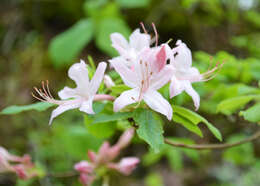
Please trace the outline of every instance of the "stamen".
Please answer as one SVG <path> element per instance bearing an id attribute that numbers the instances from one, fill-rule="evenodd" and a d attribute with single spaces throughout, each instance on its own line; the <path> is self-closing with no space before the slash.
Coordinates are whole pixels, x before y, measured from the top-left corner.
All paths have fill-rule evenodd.
<path id="1" fill-rule="evenodd" d="M 158 44 L 158 35 L 155 24 L 153 22 L 152 25 L 155 35 L 156 40 L 154 41 L 156 42 L 155 45 L 157 48 Z"/>
<path id="2" fill-rule="evenodd" d="M 171 38 L 165 43 L 168 44 L 174 40 Z"/>
<path id="3" fill-rule="evenodd" d="M 46 86 L 44 81 L 40 82 L 42 83 L 42 89 L 40 88 L 34 87 L 34 89 L 39 96 L 36 96 L 33 92 L 31 93 L 34 98 L 43 102 L 46 102 L 59 105 L 63 104 L 67 101 L 59 100 L 55 100 L 52 96 L 49 89 L 49 85 L 48 85 L 49 83 L 47 79 L 46 84 Z"/>
<path id="4" fill-rule="evenodd" d="M 50 81 L 46 80 L 46 84 L 47 90 L 49 94 L 49 95 L 52 99 L 53 97 L 50 92 L 49 87 L 49 82 Z"/>
<path id="5" fill-rule="evenodd" d="M 36 96 L 35 96 L 33 92 L 31 92 L 31 95 L 38 100 L 44 102 L 46 102 L 46 100 L 40 98 Z"/>
<path id="6" fill-rule="evenodd" d="M 147 32 L 143 23 L 144 22 L 140 22 L 140 24 L 145 34 L 148 34 L 148 32 Z"/>

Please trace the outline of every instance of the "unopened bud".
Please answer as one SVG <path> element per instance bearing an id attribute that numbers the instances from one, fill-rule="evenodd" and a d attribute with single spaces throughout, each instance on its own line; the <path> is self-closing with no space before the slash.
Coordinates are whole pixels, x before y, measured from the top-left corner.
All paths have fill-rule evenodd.
<path id="1" fill-rule="evenodd" d="M 115 84 L 109 75 L 104 75 L 104 82 L 107 88 L 109 88 L 113 86 L 115 86 Z"/>

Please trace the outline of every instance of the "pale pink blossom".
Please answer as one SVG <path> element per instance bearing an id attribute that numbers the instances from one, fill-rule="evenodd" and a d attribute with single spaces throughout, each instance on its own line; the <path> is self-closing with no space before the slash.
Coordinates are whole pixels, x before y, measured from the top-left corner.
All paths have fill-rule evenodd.
<path id="1" fill-rule="evenodd" d="M 0 148 L 0 173 L 8 172 L 12 172 L 16 173 L 19 178 L 22 179 L 28 179 L 38 175 L 37 174 L 35 171 L 33 171 L 34 167 L 34 166 L 29 155 L 25 155 L 22 157 L 16 156 L 9 153 L 5 148 L 1 147 Z"/>
<path id="2" fill-rule="evenodd" d="M 122 158 L 119 163 L 109 163 L 108 166 L 109 168 L 114 169 L 121 173 L 125 175 L 130 175 L 140 161 L 138 158 L 134 157 L 124 157 L 126 158 Z"/>
<path id="3" fill-rule="evenodd" d="M 72 88 L 66 87 L 58 93 L 61 100 L 56 100 L 51 96 L 47 83 L 47 87 L 45 87 L 43 82 L 43 90 L 35 88 L 35 89 L 41 98 L 39 98 L 33 95 L 33 96 L 42 101 L 47 102 L 58 105 L 58 107 L 52 111 L 51 117 L 49 123 L 50 125 L 54 118 L 66 111 L 72 109 L 79 108 L 79 110 L 88 114 L 94 114 L 93 107 L 92 109 L 92 104 L 94 100 L 114 100 L 113 96 L 107 95 L 102 95 L 96 94 L 101 83 L 103 79 L 104 74 L 107 64 L 104 62 L 99 63 L 96 71 L 92 79 L 90 81 L 89 79 L 87 66 L 83 60 L 81 60 L 80 63 L 76 63 L 69 68 L 68 75 L 72 80 L 74 80 L 76 84 L 76 88 Z"/>
<path id="4" fill-rule="evenodd" d="M 125 91 L 114 101 L 114 111 L 116 112 L 128 105 L 142 101 L 142 100 L 152 109 L 166 116 L 170 120 L 172 117 L 172 109 L 169 103 L 157 90 L 163 86 L 169 81 L 172 76 L 173 69 L 172 69 L 171 65 L 166 65 L 167 54 L 166 51 L 168 46 L 164 45 L 160 47 L 150 48 L 144 48 L 140 53 L 137 58 L 133 63 L 133 69 L 130 69 L 126 64 L 123 58 L 119 57 L 113 59 L 109 61 L 121 77 L 123 81 L 127 86 L 133 89 Z"/>
<path id="5" fill-rule="evenodd" d="M 150 35 L 145 33 L 141 33 L 140 30 L 141 29 L 137 29 L 130 35 L 129 40 L 129 42 L 125 39 L 123 35 L 119 33 L 112 33 L 110 36 L 112 42 L 112 46 L 116 49 L 122 58 L 125 59 L 124 63 L 130 66 L 132 65 L 132 62 L 136 61 L 137 58 L 142 49 L 147 48 L 150 46 L 151 40 Z"/>
<path id="6" fill-rule="evenodd" d="M 199 94 L 195 91 L 191 84 L 195 82 L 205 81 L 210 79 L 213 78 L 209 76 L 219 68 L 217 66 L 207 72 L 201 75 L 197 68 L 193 67 L 192 66 L 192 54 L 189 48 L 180 40 L 179 39 L 176 43 L 177 47 L 173 48 L 172 51 L 168 51 L 167 53 L 171 56 L 171 64 L 174 70 L 173 73 L 171 80 L 170 87 L 170 96 L 171 98 L 183 92 L 184 91 L 189 95 L 192 97 L 196 111 L 199 107 L 200 103 L 200 98 Z"/>
<path id="7" fill-rule="evenodd" d="M 94 171 L 93 173 L 94 169 L 94 166 L 90 163 L 86 161 L 82 161 L 80 162 L 76 164 L 75 163 L 74 169 L 80 173 L 80 175 L 79 179 L 82 185 L 87 186 L 91 185 L 95 178 Z"/>
<path id="8" fill-rule="evenodd" d="M 85 186 L 89 186 L 93 182 L 96 177 L 96 172 L 94 171 L 101 167 L 104 167 L 109 169 L 113 169 L 125 175 L 129 175 L 136 167 L 140 160 L 138 158 L 134 157 L 127 157 L 122 159 L 117 163 L 112 162 L 119 156 L 121 150 L 127 146 L 130 142 L 132 138 L 134 135 L 134 129 L 130 128 L 123 133 L 116 144 L 112 146 L 110 146 L 109 142 L 105 141 L 100 147 L 98 152 L 96 153 L 90 150 L 88 151 L 88 155 L 89 161 L 82 161 L 76 164 L 75 163 L 74 169 L 78 171 L 80 174 L 80 182 Z"/>

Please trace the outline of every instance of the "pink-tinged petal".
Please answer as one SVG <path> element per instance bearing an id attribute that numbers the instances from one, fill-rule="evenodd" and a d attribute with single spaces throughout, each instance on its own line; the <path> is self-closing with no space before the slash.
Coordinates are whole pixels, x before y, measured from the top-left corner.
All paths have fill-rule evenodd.
<path id="1" fill-rule="evenodd" d="M 159 93 L 157 91 L 149 90 L 144 94 L 144 98 L 143 98 L 145 102 L 149 107 L 155 111 L 160 113 L 164 115 L 169 119 L 167 120 L 171 120 L 172 116 L 172 108 L 169 102 Z"/>
<path id="2" fill-rule="evenodd" d="M 90 82 L 90 85 L 89 90 L 85 90 L 88 91 L 89 91 L 89 95 L 94 96 L 96 93 L 103 79 L 105 70 L 106 70 L 107 64 L 104 62 L 100 62 L 98 66 L 94 75 Z"/>
<path id="3" fill-rule="evenodd" d="M 143 50 L 142 49 L 150 46 L 150 39 L 151 41 L 150 35 L 142 33 L 141 34 L 139 29 L 137 29 L 130 35 L 129 40 L 130 40 L 129 42 L 131 47 L 135 49 L 137 51 Z"/>
<path id="4" fill-rule="evenodd" d="M 156 71 L 160 72 L 162 68 L 163 69 L 165 67 L 166 63 L 166 56 L 167 58 L 166 53 L 166 51 L 165 46 L 162 46 L 158 53 L 156 55 L 156 65 L 158 70 Z"/>
<path id="5" fill-rule="evenodd" d="M 28 176 L 24 166 L 21 164 L 13 166 L 13 168 L 19 178 L 24 180 L 28 179 Z"/>
<path id="6" fill-rule="evenodd" d="M 50 126 L 54 118 L 66 111 L 77 108 L 81 105 L 81 100 L 69 100 L 67 101 L 63 104 L 58 106 L 57 108 L 52 111 L 51 117 L 49 123 Z"/>
<path id="7" fill-rule="evenodd" d="M 192 83 L 187 82 L 185 85 L 185 90 L 187 93 L 188 94 L 191 96 L 194 103 L 194 105 L 196 109 L 197 111 L 200 105 L 200 97 L 198 93 L 194 90 L 191 84 Z"/>
<path id="8" fill-rule="evenodd" d="M 93 99 L 94 98 L 90 98 L 86 101 L 83 101 L 79 109 L 79 110 L 88 114 L 95 114 L 95 112 L 94 112 L 92 107 Z"/>
<path id="9" fill-rule="evenodd" d="M 96 153 L 90 150 L 89 150 L 87 154 L 88 154 L 89 159 L 92 163 L 96 162 L 97 158 L 97 157 Z"/>
<path id="10" fill-rule="evenodd" d="M 157 73 L 153 76 L 152 76 L 150 84 L 150 88 L 156 90 L 160 89 L 163 86 L 167 83 L 168 83 L 171 78 L 173 74 L 173 67 L 172 69 L 171 65 L 167 65 L 158 73 Z"/>
<path id="11" fill-rule="evenodd" d="M 62 99 L 74 98 L 78 97 L 76 93 L 76 90 L 68 87 L 64 87 L 64 89 L 62 89 L 62 90 L 58 92 L 59 97 Z"/>
<path id="12" fill-rule="evenodd" d="M 126 39 L 125 40 L 124 36 L 119 33 L 112 33 L 110 36 L 112 43 L 112 47 L 114 47 L 118 52 L 121 56 L 123 56 L 127 55 L 127 50 L 130 48 L 128 43 Z"/>
<path id="13" fill-rule="evenodd" d="M 139 89 L 137 88 L 129 90 L 123 92 L 114 102 L 114 112 L 117 112 L 126 106 L 137 102 L 139 98 Z"/>
<path id="14" fill-rule="evenodd" d="M 95 178 L 95 176 L 93 175 L 86 174 L 82 173 L 82 175 L 81 173 L 79 179 L 80 183 L 84 186 L 91 186 L 91 185 Z"/>
<path id="15" fill-rule="evenodd" d="M 104 162 L 109 161 L 108 159 L 109 149 L 110 151 L 110 146 L 109 142 L 105 141 L 101 146 L 98 152 L 97 157 L 97 161 L 96 159 L 95 165 L 98 166 L 99 164 L 103 164 Z"/>
<path id="16" fill-rule="evenodd" d="M 179 39 L 176 44 L 177 44 L 177 47 L 172 50 L 178 54 L 175 57 L 173 64 L 176 68 L 180 69 L 185 68 L 183 69 L 191 67 L 192 63 L 192 55 L 190 50 L 186 45 L 185 43 L 182 43 Z"/>
<path id="17" fill-rule="evenodd" d="M 121 161 L 120 162 L 115 164 L 116 163 L 109 163 L 108 166 L 109 168 L 114 169 L 125 175 L 130 175 L 140 161 L 138 158 L 134 157 L 128 157 L 121 159 Z"/>
<path id="18" fill-rule="evenodd" d="M 117 143 L 117 144 L 120 148 L 124 148 L 129 145 L 130 142 L 134 135 L 135 131 L 135 129 L 133 128 L 129 128 L 131 129 L 126 130 L 120 137 Z"/>
<path id="19" fill-rule="evenodd" d="M 92 172 L 94 168 L 93 165 L 86 161 L 82 161 L 74 165 L 74 169 L 78 171 L 78 172 L 85 173 L 90 173 Z"/>
<path id="20" fill-rule="evenodd" d="M 126 66 L 125 60 L 121 57 L 116 57 L 109 61 L 120 76 L 125 84 L 130 87 L 133 88 L 137 86 L 138 85 L 137 81 L 137 77 L 135 73 Z"/>
<path id="21" fill-rule="evenodd" d="M 111 147 L 108 152 L 106 156 L 106 160 L 108 161 L 112 161 L 113 160 L 120 154 L 120 150 L 121 150 L 119 146 L 117 145 L 115 145 Z"/>
<path id="22" fill-rule="evenodd" d="M 171 98 L 179 94 L 184 90 L 184 85 L 183 87 L 182 81 L 180 81 L 174 76 L 172 76 L 170 85 L 169 90 L 170 88 L 170 98 Z"/>
<path id="23" fill-rule="evenodd" d="M 73 80 L 74 80 L 76 84 L 78 89 L 82 91 L 88 89 L 89 84 L 89 80 L 87 66 L 83 60 L 81 60 L 80 63 L 76 63 L 71 66 L 68 72 L 68 76 Z"/>

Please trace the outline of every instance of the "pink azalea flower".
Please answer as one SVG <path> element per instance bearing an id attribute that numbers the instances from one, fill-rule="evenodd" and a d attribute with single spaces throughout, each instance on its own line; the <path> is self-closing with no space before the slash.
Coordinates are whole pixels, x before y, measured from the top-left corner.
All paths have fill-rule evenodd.
<path id="1" fill-rule="evenodd" d="M 22 157 L 16 156 L 9 153 L 5 148 L 1 147 L 0 148 L 0 173 L 8 172 L 12 172 L 16 173 L 19 178 L 22 179 L 28 179 L 32 177 L 37 176 L 37 173 L 33 171 L 34 166 L 31 161 L 31 159 L 29 155 L 25 155 Z"/>
<path id="2" fill-rule="evenodd" d="M 48 83 L 46 89 L 43 82 L 43 90 L 35 88 L 35 89 L 41 98 L 39 98 L 33 95 L 33 96 L 42 101 L 50 103 L 60 105 L 55 109 L 53 111 L 49 123 L 50 125 L 54 118 L 66 111 L 72 109 L 79 108 L 79 110 L 88 114 L 94 114 L 92 106 L 93 100 L 113 100 L 114 98 L 108 95 L 97 95 L 96 93 L 98 89 L 103 78 L 104 74 L 107 64 L 104 62 L 99 63 L 96 71 L 91 81 L 89 80 L 87 66 L 83 60 L 82 61 L 71 66 L 68 72 L 68 76 L 73 80 L 74 80 L 77 86 L 76 88 L 72 88 L 66 87 L 58 93 L 59 97 L 63 100 L 56 100 L 51 96 L 48 86 Z"/>
<path id="3" fill-rule="evenodd" d="M 170 96 L 171 98 L 183 92 L 184 91 L 189 95 L 192 97 L 196 111 L 199 107 L 200 103 L 200 97 L 198 93 L 194 90 L 191 84 L 195 82 L 206 81 L 212 78 L 211 76 L 213 72 L 215 72 L 218 68 L 217 66 L 212 69 L 204 74 L 200 74 L 200 73 L 197 68 L 193 67 L 192 66 L 192 55 L 190 49 L 180 40 L 179 39 L 176 43 L 177 47 L 173 48 L 170 52 L 168 50 L 168 55 L 171 55 L 171 64 L 174 70 L 173 75 L 171 79 L 170 90 Z M 174 57 L 172 56 L 177 55 Z"/>
<path id="4" fill-rule="evenodd" d="M 134 135 L 134 130 L 135 129 L 131 128 L 129 129 L 123 133 L 116 144 L 112 146 L 106 141 L 102 144 L 98 152 L 99 153 L 96 153 L 90 150 L 88 151 L 88 155 L 90 162 L 86 161 L 82 161 L 76 164 L 75 163 L 74 169 L 78 171 L 80 174 L 80 182 L 85 186 L 89 186 L 93 182 L 96 177 L 95 170 L 96 170 L 101 167 L 107 167 L 105 168 L 113 169 L 125 175 L 129 175 L 136 167 L 140 160 L 138 158 L 134 157 L 130 157 L 124 158 L 118 163 L 113 163 L 114 159 L 116 159 L 120 153 L 120 151 L 128 145 Z"/>
<path id="5" fill-rule="evenodd" d="M 121 57 L 122 57 L 126 60 L 124 62 L 129 66 L 133 65 L 131 63 L 135 61 L 137 58 L 141 50 L 150 46 L 151 40 L 150 35 L 145 33 L 141 33 L 139 29 L 137 29 L 130 35 L 129 39 L 129 43 L 124 37 L 124 36 L 119 33 L 112 33 L 110 37 L 112 42 L 112 46 L 117 50 Z"/>
<path id="6" fill-rule="evenodd" d="M 172 117 L 172 110 L 171 106 L 167 100 L 159 93 L 156 91 L 159 89 L 169 81 L 172 76 L 173 69 L 170 65 L 166 65 L 167 53 L 166 54 L 167 46 L 163 45 L 162 47 L 148 48 L 143 49 L 140 53 L 137 58 L 133 63 L 133 69 L 131 70 L 126 64 L 124 59 L 120 57 L 115 58 L 109 61 L 121 77 L 123 81 L 127 86 L 133 89 L 125 91 L 114 101 L 114 111 L 116 112 L 128 105 L 138 102 L 142 100 L 152 109 L 166 116 L 170 120 Z"/>

